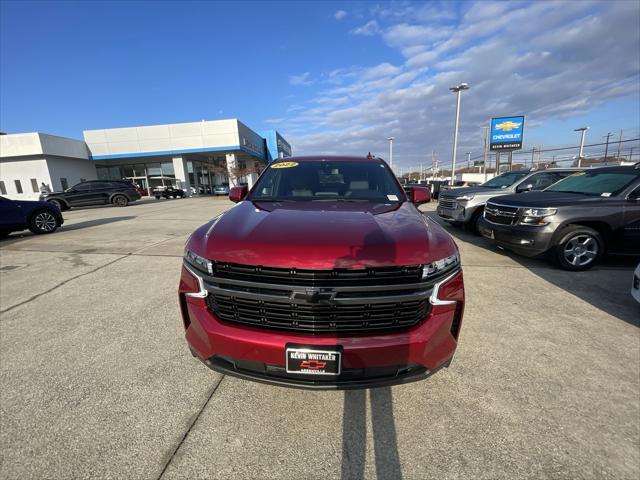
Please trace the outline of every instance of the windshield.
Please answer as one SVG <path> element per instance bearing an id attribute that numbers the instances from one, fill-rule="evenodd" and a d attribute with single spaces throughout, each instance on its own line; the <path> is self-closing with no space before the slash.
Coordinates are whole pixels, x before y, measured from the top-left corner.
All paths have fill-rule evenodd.
<path id="1" fill-rule="evenodd" d="M 249 198 L 254 201 L 363 201 L 388 203 L 402 201 L 405 197 L 388 168 L 381 162 L 331 161 L 311 161 L 299 162 L 278 162 L 269 167 L 260 178 Z"/>
<path id="2" fill-rule="evenodd" d="M 572 193 L 576 193 L 599 196 L 607 196 L 617 195 L 634 181 L 640 178 L 640 172 L 632 171 L 624 171 L 610 172 L 599 170 L 601 171 L 592 171 L 580 172 L 572 175 L 547 188 L 545 191 L 550 191 Z"/>
<path id="3" fill-rule="evenodd" d="M 530 173 L 531 172 L 525 171 L 520 172 L 510 172 L 502 174 L 480 185 L 481 187 L 492 188 L 504 188 L 508 187 L 512 185 Z"/>

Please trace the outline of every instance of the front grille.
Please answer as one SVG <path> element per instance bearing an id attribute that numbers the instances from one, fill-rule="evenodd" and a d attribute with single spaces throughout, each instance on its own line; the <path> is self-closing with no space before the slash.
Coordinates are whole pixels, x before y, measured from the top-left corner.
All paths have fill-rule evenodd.
<path id="1" fill-rule="evenodd" d="M 208 290 L 207 305 L 221 320 L 260 328 L 312 333 L 352 333 L 404 329 L 416 325 L 428 315 L 430 308 L 429 298 L 434 284 L 438 279 L 427 282 L 421 282 L 422 266 L 417 266 L 358 269 L 332 269 L 322 270 L 292 269 L 216 263 L 214 276 L 204 276 L 204 286 Z"/>
<path id="2" fill-rule="evenodd" d="M 512 225 L 516 223 L 517 219 L 518 207 L 514 207 L 499 205 L 488 202 L 485 207 L 484 212 L 484 218 L 490 222 L 495 224 Z"/>
<path id="3" fill-rule="evenodd" d="M 455 198 L 440 196 L 438 205 L 443 208 L 452 209 L 458 208 L 457 207 L 457 202 Z"/>
<path id="4" fill-rule="evenodd" d="M 412 283 L 419 282 L 422 274 L 422 266 L 383 267 L 356 269 L 330 269 L 324 270 L 271 267 L 215 262 L 214 266 L 217 278 L 224 278 L 282 285 L 329 286 L 353 285 L 374 285 Z"/>

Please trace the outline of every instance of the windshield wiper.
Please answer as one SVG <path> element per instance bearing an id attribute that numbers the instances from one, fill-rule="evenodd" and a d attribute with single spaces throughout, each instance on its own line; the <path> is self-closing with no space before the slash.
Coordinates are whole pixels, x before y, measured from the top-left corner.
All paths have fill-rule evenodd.
<path id="1" fill-rule="evenodd" d="M 548 190 L 550 191 L 564 193 L 578 194 L 591 196 L 596 195 L 596 196 L 600 196 L 600 194 L 594 193 L 589 193 L 580 191 L 562 190 Z"/>
<path id="2" fill-rule="evenodd" d="M 295 202 L 295 200 L 286 198 L 270 197 L 259 197 L 257 198 L 253 198 L 250 200 L 254 201 L 275 202 Z"/>
<path id="3" fill-rule="evenodd" d="M 314 198 L 310 201 L 317 202 L 379 202 L 375 200 L 363 199 L 347 198 L 337 197 L 332 197 L 328 198 Z"/>

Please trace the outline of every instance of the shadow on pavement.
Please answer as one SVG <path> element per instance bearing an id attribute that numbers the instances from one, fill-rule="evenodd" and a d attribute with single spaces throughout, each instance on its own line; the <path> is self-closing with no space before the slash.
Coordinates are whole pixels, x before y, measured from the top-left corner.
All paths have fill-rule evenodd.
<path id="1" fill-rule="evenodd" d="M 103 225 L 107 224 L 114 223 L 121 221 L 131 220 L 137 218 L 137 216 L 123 216 L 121 217 L 113 217 L 103 218 L 74 223 L 69 225 L 64 225 L 59 229 L 62 231 L 67 231 L 80 229 Z"/>
<path id="2" fill-rule="evenodd" d="M 376 477 L 380 479 L 401 479 L 402 476 L 393 411 L 391 387 L 385 387 L 368 390 L 370 396 L 372 432 L 375 459 Z M 365 478 L 366 448 L 367 441 L 366 424 L 366 396 L 367 390 L 349 390 L 344 393 L 343 429 L 341 480 L 357 480 Z"/>
<path id="3" fill-rule="evenodd" d="M 68 225 L 64 224 L 55 232 L 43 235 L 36 235 L 28 230 L 13 233 L 4 239 L 0 240 L 0 246 L 7 246 L 19 243 L 24 239 L 38 237 L 45 237 L 48 235 L 58 235 L 63 232 L 93 227 L 138 218 L 135 216 L 123 216 L 121 217 L 113 217 L 90 220 L 75 223 Z"/>
<path id="4" fill-rule="evenodd" d="M 485 248 L 509 258 L 518 264 L 526 268 L 532 273 L 553 285 L 564 290 L 599 309 L 611 315 L 635 326 L 640 326 L 640 306 L 630 295 L 634 267 L 640 262 L 637 257 L 611 255 L 605 257 L 591 269 L 580 272 L 572 272 L 563 270 L 550 261 L 542 258 L 531 258 L 523 257 L 509 251 L 500 249 L 489 240 L 468 231 L 462 228 L 453 226 L 439 219 L 434 212 L 425 212 L 425 214 L 439 223 L 456 239 L 480 248 Z"/>

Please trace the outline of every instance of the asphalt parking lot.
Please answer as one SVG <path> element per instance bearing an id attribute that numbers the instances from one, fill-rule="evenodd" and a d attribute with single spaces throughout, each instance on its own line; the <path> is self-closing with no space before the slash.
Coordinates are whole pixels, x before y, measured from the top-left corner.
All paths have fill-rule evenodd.
<path id="1" fill-rule="evenodd" d="M 0 243 L 0 478 L 34 478 L 384 478 L 608 478 L 637 479 L 640 474 L 640 308 L 629 295 L 632 261 L 610 260 L 588 272 L 569 273 L 537 260 L 525 260 L 490 247 L 486 240 L 447 226 L 461 248 L 467 294 L 467 303 L 460 344 L 452 366 L 423 382 L 366 391 L 310 392 L 250 383 L 212 372 L 191 356 L 184 341 L 176 293 L 184 242 L 193 229 L 232 204 L 225 199 L 197 198 L 180 200 L 138 202 L 126 208 L 103 207 L 65 212 L 66 225 L 53 235 L 14 234 Z M 434 204 L 422 208 L 433 216 Z"/>

